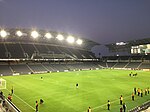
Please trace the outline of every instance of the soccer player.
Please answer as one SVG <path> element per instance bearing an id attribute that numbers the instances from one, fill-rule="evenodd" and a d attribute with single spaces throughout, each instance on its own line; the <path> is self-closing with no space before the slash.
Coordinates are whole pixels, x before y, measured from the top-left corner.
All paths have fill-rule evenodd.
<path id="1" fill-rule="evenodd" d="M 134 93 L 132 93 L 132 99 L 134 102 Z"/>
<path id="2" fill-rule="evenodd" d="M 123 111 L 126 112 L 126 105 L 127 104 L 123 103 Z"/>
<path id="3" fill-rule="evenodd" d="M 147 95 L 147 87 L 145 90 L 145 95 Z"/>
<path id="4" fill-rule="evenodd" d="M 136 95 L 136 91 L 137 91 L 135 86 L 134 91 L 135 96 Z"/>
<path id="5" fill-rule="evenodd" d="M 12 85 L 11 94 L 12 96 L 14 92 L 13 86 Z"/>
<path id="6" fill-rule="evenodd" d="M 38 112 L 38 101 L 36 101 L 36 111 L 34 112 Z"/>
<path id="7" fill-rule="evenodd" d="M 131 73 L 131 77 L 133 75 L 132 71 Z"/>
<path id="8" fill-rule="evenodd" d="M 107 105 L 109 111 L 110 109 L 110 101 L 108 99 L 108 104 Z"/>
<path id="9" fill-rule="evenodd" d="M 141 97 L 143 97 L 143 90 L 141 88 Z"/>
<path id="10" fill-rule="evenodd" d="M 89 107 L 87 112 L 92 112 L 91 107 Z"/>
<path id="11" fill-rule="evenodd" d="M 40 104 L 43 104 L 44 103 L 43 99 L 40 99 Z"/>
<path id="12" fill-rule="evenodd" d="M 150 91 L 148 86 L 147 90 L 149 95 L 149 91 Z"/>
<path id="13" fill-rule="evenodd" d="M 141 91 L 139 87 L 137 91 L 138 91 L 138 96 L 140 96 L 140 93 Z"/>
<path id="14" fill-rule="evenodd" d="M 79 84 L 77 82 L 76 84 L 76 88 L 78 88 Z"/>
<path id="15" fill-rule="evenodd" d="M 123 96 L 121 94 L 120 99 L 120 105 L 122 105 L 123 101 Z"/>

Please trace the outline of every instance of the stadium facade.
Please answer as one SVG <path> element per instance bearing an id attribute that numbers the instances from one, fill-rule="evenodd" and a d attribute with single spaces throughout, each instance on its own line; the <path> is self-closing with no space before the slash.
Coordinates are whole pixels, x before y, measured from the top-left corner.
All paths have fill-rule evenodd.
<path id="1" fill-rule="evenodd" d="M 28 74 L 39 73 L 54 72 L 71 70 L 80 69 L 87 69 L 98 68 L 98 65 L 93 63 L 93 65 L 87 64 L 84 62 L 92 61 L 96 61 L 99 59 L 96 59 L 95 55 L 91 51 L 92 47 L 93 47 L 100 44 L 99 43 L 72 35 L 65 33 L 56 32 L 44 30 L 26 29 L 1 29 L 0 34 L 0 52 L 1 50 L 0 58 L 0 74 L 3 75 L 7 75 Z M 77 65 L 80 64 L 80 66 Z"/>
<path id="2" fill-rule="evenodd" d="M 106 45 L 111 52 L 119 52 L 126 51 L 130 53 L 130 55 L 124 56 L 102 56 L 101 58 L 97 58 L 94 53 L 90 50 L 95 46 L 100 44 L 91 40 L 86 39 L 73 35 L 67 33 L 63 33 L 51 31 L 35 29 L 28 29 L 12 28 L 10 29 L 1 29 L 0 32 L 0 75 L 3 76 L 11 75 L 34 74 L 40 73 L 61 72 L 74 71 L 100 69 L 107 68 L 114 69 L 141 70 L 150 71 L 150 57 L 149 53 L 150 39 L 147 39 L 132 41 L 115 43 Z M 17 111 L 18 108 L 13 104 L 9 104 L 11 108 Z M 11 103 L 10 101 L 6 103 Z"/>
<path id="3" fill-rule="evenodd" d="M 97 58 L 91 50 L 95 46 L 100 44 L 88 39 L 81 38 L 77 36 L 66 33 L 63 33 L 45 30 L 33 29 L 25 29 L 14 28 L 10 29 L 1 29 L 0 34 L 0 72 L 1 76 L 6 75 L 15 75 L 26 74 L 54 72 L 66 71 L 85 70 L 97 69 L 106 68 L 129 69 L 141 69 L 150 70 L 150 58 L 149 54 L 145 55 L 141 54 L 133 54 L 126 56 L 102 56 L 101 58 Z M 149 44 L 150 43 L 149 39 L 143 39 L 143 41 L 140 40 L 124 42 L 115 43 L 106 45 L 111 52 L 127 51 L 131 51 L 131 47 L 136 45 Z"/>

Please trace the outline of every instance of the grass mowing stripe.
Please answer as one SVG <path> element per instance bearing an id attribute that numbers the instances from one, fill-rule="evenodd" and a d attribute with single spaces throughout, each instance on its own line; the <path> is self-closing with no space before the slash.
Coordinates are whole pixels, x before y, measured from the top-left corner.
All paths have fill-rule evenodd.
<path id="1" fill-rule="evenodd" d="M 127 99 L 126 97 L 130 94 L 134 87 L 138 87 L 143 89 L 150 86 L 149 80 L 150 76 L 149 73 L 142 72 L 137 76 L 139 77 L 129 77 L 128 75 L 131 71 L 109 70 L 102 70 L 98 71 L 82 71 L 80 75 L 74 75 L 73 71 L 71 74 L 65 73 L 55 73 L 55 75 L 43 74 L 32 75 L 16 76 L 4 77 L 7 81 L 7 86 L 10 91 L 12 84 L 16 89 L 17 90 L 15 94 L 19 96 L 22 100 L 21 100 L 16 96 L 14 94 L 14 102 L 22 111 L 23 112 L 35 112 L 35 110 L 34 110 L 22 101 L 23 100 L 32 106 L 35 107 L 32 102 L 35 102 L 36 99 L 40 99 L 40 98 L 44 99 L 44 104 L 39 106 L 40 111 L 45 112 L 49 112 L 50 110 L 54 112 L 86 112 L 87 107 L 91 106 L 93 111 L 94 112 L 108 112 L 107 107 L 107 100 L 112 98 L 111 103 L 111 111 L 113 112 L 117 112 L 120 107 L 119 103 L 119 99 L 118 96 L 123 93 L 124 99 L 128 107 L 128 109 L 130 109 L 144 102 L 148 99 L 150 98 L 149 96 L 147 97 L 142 98 L 142 99 L 137 97 L 137 101 L 132 103 L 131 101 L 130 103 L 130 95 Z M 77 90 L 75 84 L 79 82 L 79 87 Z M 7 90 L 3 92 L 7 95 Z M 41 77 L 43 77 L 42 79 L 41 81 Z M 103 96 L 108 96 L 106 97 Z"/>
<path id="2" fill-rule="evenodd" d="M 18 96 L 14 94 L 12 94 L 16 97 L 28 106 L 34 110 L 35 110 L 35 108 L 31 106 L 31 105 L 26 102 L 21 98 Z M 8 89 L 5 90 L 10 91 Z"/>

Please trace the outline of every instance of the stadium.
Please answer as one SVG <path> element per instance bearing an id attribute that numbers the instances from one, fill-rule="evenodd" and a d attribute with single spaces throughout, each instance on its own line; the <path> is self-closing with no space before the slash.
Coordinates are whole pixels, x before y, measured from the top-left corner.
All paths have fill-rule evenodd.
<path id="1" fill-rule="evenodd" d="M 150 98 L 149 89 L 150 85 L 149 81 L 150 77 L 150 38 L 147 38 L 139 40 L 130 40 L 126 42 L 120 42 L 107 44 L 105 45 L 111 53 L 114 53 L 118 55 L 102 56 L 96 57 L 92 50 L 93 47 L 101 45 L 102 44 L 72 34 L 61 32 L 44 30 L 42 29 L 32 29 L 10 28 L 0 29 L 0 73 L 1 77 L 0 81 L 1 97 L 1 111 L 14 112 L 36 112 L 36 101 L 38 101 L 38 112 L 87 112 L 88 107 L 92 108 L 92 112 L 118 112 L 122 106 L 120 103 L 120 96 L 123 95 L 123 103 L 125 103 L 129 112 L 139 112 L 147 109 L 150 105 Z M 131 96 L 134 92 L 134 88 L 140 88 L 140 97 L 135 93 L 135 100 L 131 100 Z M 129 55 L 119 55 L 120 52 L 127 52 Z M 108 99 L 110 102 L 110 110 L 107 109 Z M 42 104 L 40 101 L 42 99 Z"/>

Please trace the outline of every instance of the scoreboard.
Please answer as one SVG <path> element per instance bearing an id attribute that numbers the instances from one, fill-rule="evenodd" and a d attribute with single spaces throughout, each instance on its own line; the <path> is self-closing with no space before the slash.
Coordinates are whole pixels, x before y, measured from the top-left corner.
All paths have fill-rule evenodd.
<path id="1" fill-rule="evenodd" d="M 147 45 L 143 45 L 131 46 L 131 54 L 146 54 L 144 55 L 150 54 L 150 44 L 145 44 Z"/>

